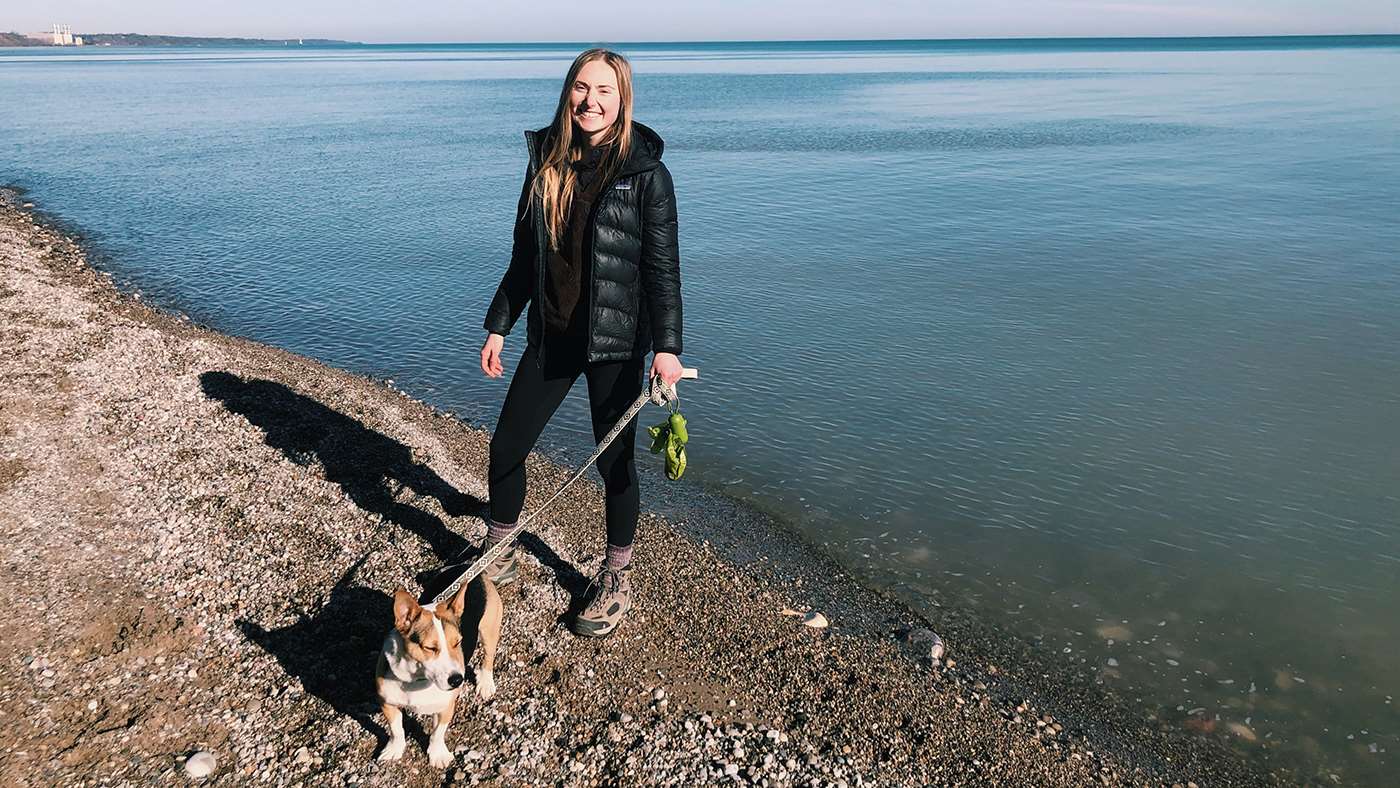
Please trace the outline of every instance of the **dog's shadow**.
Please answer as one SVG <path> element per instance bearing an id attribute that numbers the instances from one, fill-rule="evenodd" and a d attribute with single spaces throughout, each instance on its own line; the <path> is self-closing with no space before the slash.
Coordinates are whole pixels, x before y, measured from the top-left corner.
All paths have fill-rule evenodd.
<path id="1" fill-rule="evenodd" d="M 313 614 L 281 628 L 270 630 L 253 621 L 239 620 L 237 624 L 244 636 L 276 658 L 283 671 L 300 682 L 306 692 L 326 702 L 335 712 L 352 718 L 378 739 L 377 752 L 389 741 L 388 734 L 378 722 L 379 704 L 374 678 L 385 635 L 393 620 L 392 597 L 380 591 L 352 584 L 352 579 L 366 560 L 362 558 L 338 580 L 325 604 Z M 410 714 L 404 729 L 426 749 L 429 738 Z"/>
<path id="2" fill-rule="evenodd" d="M 376 754 L 390 740 L 387 731 L 377 722 L 381 704 L 373 681 L 386 635 L 393 622 L 393 601 L 391 595 L 353 583 L 353 579 L 368 557 L 364 556 L 347 570 L 333 588 L 328 601 L 313 614 L 279 629 L 269 630 L 254 622 L 240 619 L 237 623 L 244 636 L 275 657 L 286 674 L 301 681 L 304 691 L 328 703 L 335 712 L 354 719 L 379 739 Z M 479 638 L 479 624 L 485 610 L 486 592 L 480 581 L 470 583 L 466 589 L 461 620 L 462 650 L 469 664 L 473 661 Z M 405 733 L 413 737 L 424 750 L 428 747 L 429 735 L 413 715 L 405 715 Z M 475 683 L 475 670 L 465 671 L 470 682 Z"/>
<path id="3" fill-rule="evenodd" d="M 416 507 L 401 503 L 395 497 L 394 483 L 438 500 L 447 516 L 486 515 L 486 503 L 457 490 L 427 466 L 414 461 L 410 447 L 276 381 L 243 378 L 226 371 L 206 371 L 199 378 L 204 395 L 221 402 L 231 412 L 241 415 L 264 432 L 266 443 L 302 466 L 318 460 L 328 480 L 338 484 L 358 507 L 377 514 L 424 539 L 441 560 L 458 554 L 468 543 L 444 524 L 439 518 Z"/>

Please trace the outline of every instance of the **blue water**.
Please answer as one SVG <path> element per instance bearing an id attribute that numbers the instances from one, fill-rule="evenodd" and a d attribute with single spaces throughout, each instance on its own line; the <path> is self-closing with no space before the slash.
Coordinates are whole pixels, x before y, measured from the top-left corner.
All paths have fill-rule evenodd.
<path id="1" fill-rule="evenodd" d="M 1244 726 L 1300 772 L 1387 785 L 1400 739 L 1395 659 L 1400 643 L 1400 107 L 1400 37 L 1296 39 L 1164 39 L 953 42 L 835 42 L 618 45 L 636 67 L 637 117 L 661 132 L 678 192 L 688 363 L 703 375 L 682 391 L 693 438 L 686 480 L 775 512 L 866 577 L 938 617 L 939 605 L 969 606 L 1175 721 L 1193 715 Z M 489 429 L 507 387 L 477 370 L 481 318 L 509 255 L 510 223 L 526 158 L 521 131 L 548 123 L 567 62 L 585 45 L 437 45 L 333 48 L 0 50 L 0 178 L 86 231 L 122 281 L 211 325 L 379 376 Z M 590 446 L 585 391 L 579 385 L 542 439 L 542 449 L 579 459 Z M 508 370 L 523 347 L 523 324 L 507 341 Z"/>

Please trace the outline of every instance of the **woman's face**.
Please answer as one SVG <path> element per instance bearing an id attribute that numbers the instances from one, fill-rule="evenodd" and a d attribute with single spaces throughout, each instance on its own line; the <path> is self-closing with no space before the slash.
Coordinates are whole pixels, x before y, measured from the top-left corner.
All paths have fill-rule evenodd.
<path id="1" fill-rule="evenodd" d="M 620 102 L 615 71 L 604 60 L 598 59 L 589 62 L 582 67 L 575 80 L 570 93 L 569 106 L 575 128 L 588 137 L 590 144 L 597 142 L 618 117 Z"/>

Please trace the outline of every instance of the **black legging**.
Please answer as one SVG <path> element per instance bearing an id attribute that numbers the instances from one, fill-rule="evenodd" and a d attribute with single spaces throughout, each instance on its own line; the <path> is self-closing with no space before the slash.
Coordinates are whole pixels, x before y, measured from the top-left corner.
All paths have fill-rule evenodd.
<path id="1" fill-rule="evenodd" d="M 537 351 L 532 345 L 525 349 L 514 373 L 490 444 L 489 459 L 490 519 L 506 525 L 518 521 L 526 496 L 525 460 L 546 425 L 581 372 L 586 376 L 595 442 L 601 440 L 643 391 L 645 357 L 619 362 L 581 363 L 581 353 L 556 353 L 552 346 L 545 352 L 546 366 L 542 371 L 536 362 Z M 605 507 L 608 544 L 619 548 L 632 545 L 638 519 L 640 496 L 634 456 L 637 419 L 636 415 L 595 462 L 605 486 Z"/>

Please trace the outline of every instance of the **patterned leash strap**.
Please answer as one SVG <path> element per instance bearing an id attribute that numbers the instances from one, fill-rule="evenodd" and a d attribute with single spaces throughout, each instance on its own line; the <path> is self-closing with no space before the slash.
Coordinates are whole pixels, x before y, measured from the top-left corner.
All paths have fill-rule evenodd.
<path id="1" fill-rule="evenodd" d="M 659 376 L 653 376 L 645 390 L 619 419 L 610 431 L 598 445 L 588 460 L 584 462 L 569 480 L 563 485 L 543 504 L 518 522 L 505 537 L 489 548 L 474 562 L 466 568 L 433 598 L 433 603 L 440 603 L 452 597 L 463 584 L 469 582 L 483 572 L 488 565 L 511 547 L 517 535 L 585 472 L 624 429 L 648 401 L 661 407 L 680 400 L 674 386 L 665 383 Z M 698 370 L 684 367 L 681 378 L 698 379 Z"/>

